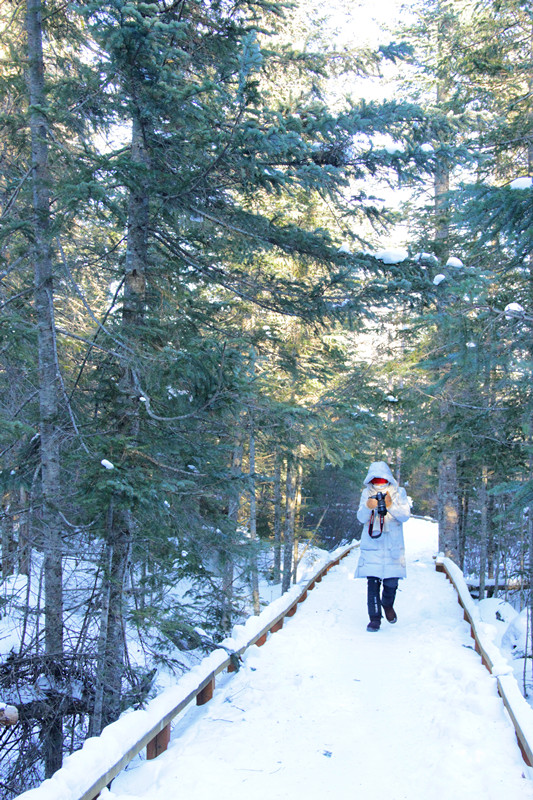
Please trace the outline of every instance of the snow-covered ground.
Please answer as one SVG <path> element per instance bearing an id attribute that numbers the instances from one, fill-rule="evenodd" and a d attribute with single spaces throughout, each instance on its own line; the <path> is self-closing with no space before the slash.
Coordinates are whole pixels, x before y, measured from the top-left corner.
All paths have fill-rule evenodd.
<path id="1" fill-rule="evenodd" d="M 513 729 L 497 693 L 495 680 L 480 663 L 453 588 L 434 567 L 436 524 L 412 518 L 405 527 L 408 556 L 408 579 L 401 582 L 396 604 L 399 620 L 393 627 L 384 622 L 378 634 L 366 633 L 366 581 L 353 579 L 358 551 L 341 561 L 298 608 L 298 613 L 261 648 L 250 648 L 239 673 L 219 677 L 213 701 L 204 706 L 191 708 L 175 725 L 169 750 L 151 762 L 136 760 L 101 795 L 102 800 L 190 798 L 205 800 L 220 796 L 240 800 L 282 800 L 294 797 L 381 798 L 418 800 L 429 795 L 444 800 L 470 800 L 475 796 L 490 800 L 533 798 L 533 781 L 528 780 Z"/>

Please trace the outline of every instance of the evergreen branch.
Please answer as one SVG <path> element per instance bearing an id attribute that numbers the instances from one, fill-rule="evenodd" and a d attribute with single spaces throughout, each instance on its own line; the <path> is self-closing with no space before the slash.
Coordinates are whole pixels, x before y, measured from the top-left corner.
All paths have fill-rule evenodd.
<path id="1" fill-rule="evenodd" d="M 55 313 L 51 291 L 47 287 L 46 293 L 50 307 L 51 321 L 52 319 L 51 331 L 53 343 L 53 349 L 56 372 L 72 425 L 84 451 L 91 457 L 91 454 L 78 427 L 72 406 L 66 389 L 59 361 L 57 343 L 55 320 Z"/>
<path id="2" fill-rule="evenodd" d="M 15 202 L 25 182 L 32 172 L 32 167 L 30 167 L 22 177 L 18 184 L 13 191 L 0 217 L 1 220 L 6 216 Z"/>
<path id="3" fill-rule="evenodd" d="M 134 352 L 111 333 L 98 319 L 92 310 L 86 298 L 79 285 L 75 280 L 68 264 L 59 236 L 57 242 L 61 256 L 64 269 L 73 287 L 92 320 L 96 324 L 98 329 L 104 332 L 110 339 L 130 353 L 130 356 Z M 117 296 L 118 290 L 115 296 Z"/>
<path id="4" fill-rule="evenodd" d="M 273 280 L 269 286 L 252 281 L 245 272 L 235 272 L 230 273 L 212 265 L 202 265 L 185 250 L 173 242 L 161 232 L 154 232 L 154 236 L 166 247 L 186 263 L 191 265 L 201 274 L 209 277 L 235 294 L 242 299 L 246 300 L 263 309 L 288 316 L 307 318 L 311 316 L 317 316 L 318 310 L 318 301 L 321 297 L 321 290 L 315 287 L 310 297 L 299 284 Z M 298 300 L 303 300 L 308 307 L 295 309 L 292 304 Z M 269 300 L 259 296 L 259 291 L 267 291 L 273 299 Z M 292 296 L 286 297 L 288 290 Z"/>
<path id="5" fill-rule="evenodd" d="M 187 192 L 193 192 L 216 168 L 222 161 L 224 156 L 228 151 L 233 140 L 234 139 L 238 124 L 241 120 L 245 110 L 245 105 L 243 101 L 240 107 L 237 115 L 232 125 L 228 140 L 217 157 L 213 159 L 212 163 L 206 167 L 202 174 L 199 175 L 193 182 L 191 186 L 187 187 Z"/>
<path id="6" fill-rule="evenodd" d="M 183 469 L 177 468 L 161 462 L 149 455 L 137 449 L 127 449 L 127 454 L 136 455 L 146 460 L 164 470 L 168 470 L 180 474 L 185 474 L 191 477 L 191 472 Z M 207 477 L 207 474 L 200 473 L 195 471 L 194 474 L 195 477 Z"/>
<path id="7" fill-rule="evenodd" d="M 12 302 L 19 298 L 27 296 L 28 294 L 32 294 L 34 290 L 31 287 L 27 289 L 12 296 L 0 305 L 0 310 L 4 308 Z"/>
<path id="8" fill-rule="evenodd" d="M 166 422 L 181 421 L 197 417 L 201 413 L 214 404 L 221 394 L 222 378 L 222 373 L 225 357 L 225 350 L 226 346 L 224 345 L 221 359 L 221 363 L 219 367 L 218 386 L 213 395 L 206 401 L 202 407 L 184 415 L 169 417 L 164 417 L 156 414 L 151 409 L 151 401 L 147 394 L 143 391 L 136 371 L 132 369 L 131 371 L 135 387 L 139 393 L 148 414 L 152 418 L 157 421 Z"/>
<path id="9" fill-rule="evenodd" d="M 84 343 L 90 348 L 96 348 L 107 355 L 115 357 L 118 361 L 124 357 L 119 352 L 109 349 L 99 344 L 93 340 L 89 340 L 82 336 L 73 333 L 56 325 L 56 331 L 62 335 Z"/>

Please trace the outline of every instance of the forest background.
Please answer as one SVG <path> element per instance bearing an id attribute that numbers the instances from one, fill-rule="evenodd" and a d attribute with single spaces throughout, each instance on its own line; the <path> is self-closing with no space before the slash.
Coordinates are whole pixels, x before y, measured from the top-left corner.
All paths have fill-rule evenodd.
<path id="1" fill-rule="evenodd" d="M 215 646 L 237 620 L 261 609 L 260 580 L 288 589 L 301 555 L 310 547 L 330 548 L 359 534 L 354 511 L 369 460 L 388 459 L 413 499 L 413 512 L 439 518 L 440 548 L 478 582 L 480 598 L 491 583 L 518 586 L 513 602 L 526 606 L 532 577 L 533 403 L 531 387 L 533 304 L 531 261 L 533 226 L 533 10 L 526 0 L 424 0 L 409 4 L 402 28 L 366 46 L 360 39 L 360 3 L 338 0 L 327 18 L 317 2 L 254 0 L 102 0 L 5 0 L 0 7 L 0 409 L 2 604 L 2 698 L 20 707 L 20 724 L 0 735 L 0 778 L 6 798 L 37 784 L 61 765 L 62 756 L 149 694 L 162 670 L 183 671 L 194 656 Z"/>

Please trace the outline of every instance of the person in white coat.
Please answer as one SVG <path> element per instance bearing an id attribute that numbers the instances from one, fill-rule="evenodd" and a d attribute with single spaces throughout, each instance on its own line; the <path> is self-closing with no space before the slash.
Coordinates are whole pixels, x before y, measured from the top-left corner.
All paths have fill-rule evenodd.
<path id="1" fill-rule="evenodd" d="M 383 611 L 388 622 L 393 623 L 397 622 L 397 615 L 394 609 L 394 603 L 399 580 L 406 577 L 405 550 L 403 534 L 403 523 L 411 516 L 410 503 L 404 488 L 399 486 L 386 462 L 380 461 L 370 465 L 361 496 L 357 518 L 364 525 L 360 545 L 360 555 L 355 577 L 367 577 L 367 594 L 368 612 L 370 621 L 366 629 L 371 632 L 379 631 Z"/>

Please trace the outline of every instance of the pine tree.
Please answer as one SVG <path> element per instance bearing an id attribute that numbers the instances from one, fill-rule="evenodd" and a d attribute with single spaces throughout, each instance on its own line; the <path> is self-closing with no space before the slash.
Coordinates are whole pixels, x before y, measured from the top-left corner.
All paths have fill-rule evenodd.
<path id="1" fill-rule="evenodd" d="M 412 264 L 386 268 L 372 256 L 341 247 L 348 239 L 356 249 L 361 238 L 354 226 L 377 215 L 364 193 L 350 195 L 352 181 L 383 173 L 388 180 L 409 179 L 425 168 L 426 120 L 416 104 L 354 102 L 333 113 L 320 94 L 320 77 L 331 71 L 330 54 L 301 51 L 275 43 L 289 10 L 282 2 L 230 2 L 158 3 L 88 2 L 49 9 L 43 33 L 44 96 L 31 103 L 23 88 L 23 36 L 11 29 L 8 43 L 19 58 L 14 77 L 2 66 L 2 103 L 31 120 L 36 162 L 49 173 L 40 188 L 33 231 L 28 222 L 32 205 L 29 137 L 3 117 L 0 123 L 10 136 L 2 165 L 3 226 L 1 258 L 10 280 L 3 299 L 10 307 L 3 342 L 16 330 L 16 354 L 4 352 L 3 387 L 16 377 L 6 414 L 3 484 L 22 507 L 24 491 L 32 511 L 42 498 L 30 481 L 40 464 L 33 437 L 41 416 L 58 436 L 40 453 L 58 458 L 57 473 L 43 473 L 43 513 L 63 546 L 63 567 L 75 557 L 89 576 L 68 616 L 64 658 L 87 687 L 97 685 L 94 706 L 88 693 L 76 706 L 66 686 L 60 686 L 60 714 L 92 716 L 93 733 L 146 690 L 142 675 L 128 670 L 125 638 L 132 625 L 151 630 L 161 660 L 180 643 L 203 645 L 194 627 L 200 621 L 216 639 L 228 628 L 240 600 L 232 586 L 237 564 L 252 564 L 257 545 L 244 547 L 238 524 L 253 514 L 246 490 L 254 483 L 253 452 L 266 482 L 274 478 L 280 509 L 282 480 L 288 494 L 286 579 L 290 579 L 294 558 L 290 542 L 296 528 L 298 487 L 317 464 L 342 463 L 361 422 L 350 417 L 348 393 L 362 374 L 355 372 L 341 400 L 342 430 L 335 429 L 339 407 L 327 383 L 341 384 L 349 357 L 327 339 L 337 321 L 355 320 L 375 303 L 392 303 L 394 295 L 409 302 L 420 271 Z M 34 318 L 39 324 L 48 355 L 40 387 L 49 405 L 40 409 L 22 375 L 36 375 Z M 35 307 L 29 307 L 34 244 L 43 242 L 40 267 L 51 271 L 52 286 L 37 282 Z M 184 576 L 198 587 L 194 603 L 173 606 L 168 589 Z M 393 153 L 373 145 L 371 136 L 385 130 L 407 148 Z M 271 461 L 276 451 L 285 465 L 282 479 Z M 56 728 L 53 764 L 50 756 L 48 773 L 60 762 Z M 308 75 L 291 95 L 295 73 Z M 38 626 L 31 631 L 33 652 L 39 648 Z M 242 434 L 253 416 L 253 439 Z M 283 78 L 283 92 L 276 93 L 276 81 Z"/>

